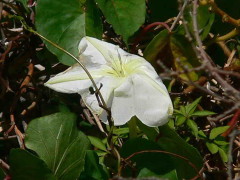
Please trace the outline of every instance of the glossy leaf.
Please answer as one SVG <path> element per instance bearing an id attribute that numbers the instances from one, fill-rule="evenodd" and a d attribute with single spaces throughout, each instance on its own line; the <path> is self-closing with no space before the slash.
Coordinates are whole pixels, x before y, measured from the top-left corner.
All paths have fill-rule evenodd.
<path id="1" fill-rule="evenodd" d="M 25 140 L 27 148 L 34 150 L 38 154 L 40 158 L 44 160 L 47 165 L 52 171 L 57 178 L 63 180 L 72 179 L 76 179 L 80 173 L 83 169 L 86 150 L 89 148 L 89 142 L 86 136 L 81 132 L 77 129 L 76 120 L 76 116 L 71 113 L 63 112 L 65 113 L 58 113 L 43 117 L 32 120 L 28 126 Z"/>
<path id="2" fill-rule="evenodd" d="M 80 177 L 79 180 L 106 180 L 108 179 L 108 175 L 104 170 L 102 165 L 100 164 L 99 163 L 99 159 L 96 152 L 94 151 L 89 151 L 91 150 L 87 151 L 85 158 L 85 162 L 84 171 L 82 172 Z"/>
<path id="3" fill-rule="evenodd" d="M 38 2 L 36 13 L 36 23 L 37 31 L 41 34 L 47 38 L 65 49 L 77 57 L 79 54 L 78 49 L 78 45 L 82 37 L 86 35 L 94 36 L 100 38 L 102 33 L 102 26 L 100 16 L 96 7 L 94 0 L 87 0 L 86 3 L 76 0 L 72 0 L 67 2 L 63 0 L 53 1 L 46 0 L 42 0 Z M 63 52 L 57 49 L 50 44 L 46 43 L 46 44 L 50 51 L 58 57 L 59 61 L 67 65 L 72 65 L 77 62 Z"/>
<path id="4" fill-rule="evenodd" d="M 11 167 L 10 171 L 12 179 L 21 180 L 33 179 L 36 180 L 56 180 L 56 179 L 51 171 L 47 166 L 44 161 L 33 155 L 27 151 L 20 149 L 12 149 L 10 153 L 10 167 Z"/>
<path id="5" fill-rule="evenodd" d="M 209 151 L 213 154 L 217 153 L 219 149 L 219 147 L 215 144 L 214 143 L 206 142 L 206 145 Z"/>
<path id="6" fill-rule="evenodd" d="M 145 22 L 146 8 L 145 0 L 96 0 L 96 3 L 97 1 L 99 7 L 103 13 L 108 23 L 110 23 L 113 27 L 116 33 L 122 36 L 124 41 L 127 42 L 130 36 L 131 36 L 139 29 L 141 25 Z"/>
<path id="7" fill-rule="evenodd" d="M 210 140 L 214 139 L 219 135 L 223 133 L 228 129 L 229 129 L 229 126 L 221 126 L 223 127 L 218 127 L 211 130 L 210 134 L 209 139 L 212 139 Z"/>

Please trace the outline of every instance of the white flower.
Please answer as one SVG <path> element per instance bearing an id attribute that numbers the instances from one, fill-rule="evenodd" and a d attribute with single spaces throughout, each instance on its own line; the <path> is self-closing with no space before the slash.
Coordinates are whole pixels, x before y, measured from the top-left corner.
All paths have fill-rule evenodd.
<path id="1" fill-rule="evenodd" d="M 107 104 L 111 109 L 114 125 L 122 125 L 129 121 L 131 117 L 135 116 L 146 125 L 151 127 L 158 126 L 165 124 L 173 111 L 172 103 L 166 88 L 152 66 L 144 58 L 126 52 L 117 46 L 91 37 L 83 37 L 79 45 L 80 59 L 92 76 L 99 88 L 101 83 L 102 85 L 101 92 Z M 64 93 L 79 93 L 90 110 L 94 113 L 99 115 L 101 120 L 105 123 L 107 123 L 107 114 L 103 109 L 99 107 L 98 102 L 94 94 L 90 93 L 89 88 L 92 84 L 89 78 L 81 67 L 77 64 L 63 72 L 50 79 L 45 85 L 53 90 Z"/>

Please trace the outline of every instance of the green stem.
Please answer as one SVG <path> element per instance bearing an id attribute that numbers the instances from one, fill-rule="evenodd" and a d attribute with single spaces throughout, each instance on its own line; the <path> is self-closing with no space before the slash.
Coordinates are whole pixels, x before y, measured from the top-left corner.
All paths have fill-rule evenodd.
<path id="1" fill-rule="evenodd" d="M 129 132 L 130 139 L 138 137 L 137 136 L 137 119 L 138 121 L 137 117 L 133 116 L 135 117 L 132 117 L 130 121 L 128 122 Z"/>

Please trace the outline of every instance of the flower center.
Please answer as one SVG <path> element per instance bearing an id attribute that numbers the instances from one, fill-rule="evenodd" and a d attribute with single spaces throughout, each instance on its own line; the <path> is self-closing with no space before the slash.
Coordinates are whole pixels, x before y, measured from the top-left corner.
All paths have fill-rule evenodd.
<path id="1" fill-rule="evenodd" d="M 109 52 L 109 58 L 110 59 L 107 64 L 108 67 L 106 73 L 112 75 L 112 76 L 121 77 L 126 77 L 133 73 L 135 73 L 140 65 L 139 61 L 137 59 L 133 59 L 129 60 L 127 55 L 122 55 L 122 57 L 116 48 L 117 54 L 111 54 L 113 53 Z"/>

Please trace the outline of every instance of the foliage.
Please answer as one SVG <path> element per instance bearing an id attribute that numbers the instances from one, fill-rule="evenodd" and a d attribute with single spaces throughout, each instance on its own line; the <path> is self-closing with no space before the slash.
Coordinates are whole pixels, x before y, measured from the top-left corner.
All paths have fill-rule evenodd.
<path id="1" fill-rule="evenodd" d="M 48 0 L 20 0 L 8 1 L 2 0 L 0 4 L 1 15 L 0 50 L 0 179 L 42 179 L 51 180 L 60 179 L 99 180 L 132 178 L 141 179 L 145 178 L 164 179 L 203 179 L 203 172 L 207 179 L 218 179 L 217 174 L 223 177 L 234 176 L 238 173 L 231 167 L 239 167 L 239 141 L 237 128 L 240 114 L 240 56 L 239 1 L 203 0 L 184 1 L 170 0 L 61 0 L 54 1 Z M 77 94 L 65 94 L 52 91 L 44 85 L 52 76 L 61 72 L 76 63 L 76 59 L 81 61 L 78 44 L 84 36 L 93 37 L 119 46 L 127 52 L 144 57 L 155 69 L 167 87 L 173 103 L 174 111 L 167 124 L 157 127 L 149 127 L 143 124 L 137 117 L 133 117 L 129 122 L 121 126 L 113 126 L 111 119 L 112 115 L 110 111 L 112 104 L 109 100 L 104 104 L 99 93 L 105 86 L 99 82 L 97 87 L 88 84 L 86 88 L 89 93 L 98 97 L 98 102 L 109 122 L 104 124 L 98 116 L 88 109 L 89 105 L 84 103 L 84 98 Z M 145 93 L 142 97 L 146 106 L 152 94 Z M 103 48 L 107 55 L 112 55 L 108 49 Z M 139 85 L 137 89 L 144 93 L 144 88 Z M 119 117 L 126 115 L 123 109 Z M 119 51 L 117 58 L 121 58 Z M 132 103 L 127 105 L 132 108 Z M 152 86 L 157 87 L 153 82 Z"/>

